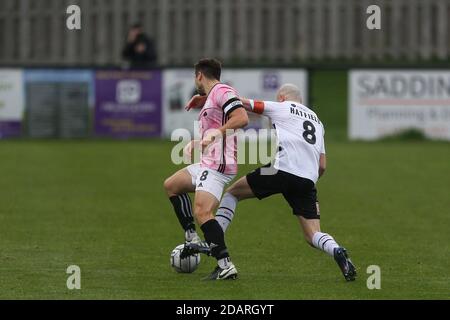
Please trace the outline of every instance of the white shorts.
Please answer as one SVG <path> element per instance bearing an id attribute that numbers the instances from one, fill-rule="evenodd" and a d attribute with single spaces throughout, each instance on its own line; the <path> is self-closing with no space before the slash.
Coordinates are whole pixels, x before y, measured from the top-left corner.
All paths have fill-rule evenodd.
<path id="1" fill-rule="evenodd" d="M 218 200 L 220 202 L 224 188 L 228 184 L 232 181 L 235 175 L 231 175 L 223 174 L 215 170 L 205 167 L 201 167 L 200 163 L 196 163 L 188 166 L 187 169 L 191 175 L 192 179 L 192 185 L 196 186 L 196 191 L 205 191 L 215 196 Z"/>

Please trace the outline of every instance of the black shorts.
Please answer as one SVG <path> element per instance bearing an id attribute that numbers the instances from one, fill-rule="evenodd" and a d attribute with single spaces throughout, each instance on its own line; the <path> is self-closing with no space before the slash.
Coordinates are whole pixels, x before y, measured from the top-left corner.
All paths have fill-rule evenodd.
<path id="1" fill-rule="evenodd" d="M 320 213 L 318 208 L 317 193 L 314 182 L 308 179 L 304 178 L 279 170 L 278 171 L 269 165 L 257 169 L 246 176 L 247 181 L 255 196 L 260 200 L 275 194 L 282 194 L 293 210 L 293 215 L 299 215 L 307 219 L 320 219 Z M 264 170 L 262 174 L 261 173 L 262 168 Z M 264 172 L 270 170 L 271 172 Z M 269 174 L 275 172 L 275 174 Z"/>

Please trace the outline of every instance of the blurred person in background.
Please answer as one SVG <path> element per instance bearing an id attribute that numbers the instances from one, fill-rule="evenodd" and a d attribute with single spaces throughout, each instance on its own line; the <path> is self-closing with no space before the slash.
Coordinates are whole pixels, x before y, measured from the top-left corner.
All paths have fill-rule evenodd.
<path id="1" fill-rule="evenodd" d="M 142 25 L 139 23 L 135 23 L 130 29 L 128 33 L 127 42 L 123 50 L 122 55 L 123 59 L 128 60 L 130 68 L 135 68 L 139 69 L 152 67 L 156 65 L 157 59 L 156 51 L 155 46 L 153 40 L 144 33 Z"/>

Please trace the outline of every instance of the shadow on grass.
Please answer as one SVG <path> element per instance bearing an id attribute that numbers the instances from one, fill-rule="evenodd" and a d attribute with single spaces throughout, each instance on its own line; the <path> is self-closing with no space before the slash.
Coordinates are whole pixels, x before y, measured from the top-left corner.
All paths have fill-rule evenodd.
<path id="1" fill-rule="evenodd" d="M 437 141 L 426 137 L 424 133 L 421 131 L 417 129 L 407 129 L 409 130 L 404 130 L 394 134 L 384 137 L 379 140 L 381 142 L 418 142 Z"/>

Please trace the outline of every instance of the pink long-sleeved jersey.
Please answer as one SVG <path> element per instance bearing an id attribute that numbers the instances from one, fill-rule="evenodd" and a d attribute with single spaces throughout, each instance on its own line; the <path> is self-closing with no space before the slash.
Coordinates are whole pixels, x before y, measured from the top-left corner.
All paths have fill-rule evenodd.
<path id="1" fill-rule="evenodd" d="M 201 138 L 205 137 L 209 130 L 217 129 L 225 124 L 230 113 L 236 109 L 242 106 L 237 91 L 233 88 L 225 84 L 219 83 L 212 88 L 202 109 L 199 115 L 199 126 Z M 237 173 L 237 138 L 235 134 L 229 135 L 210 145 L 206 152 L 201 155 L 201 166 L 212 169 L 224 174 L 229 174 L 233 175 Z"/>

